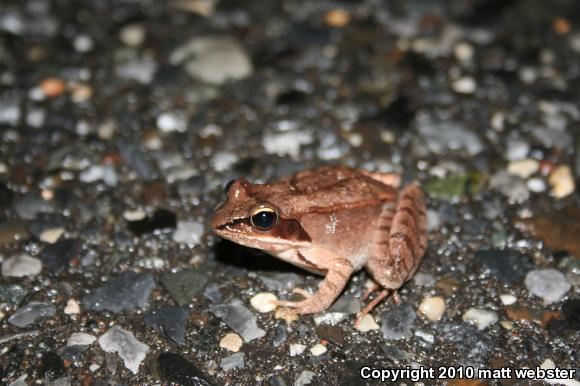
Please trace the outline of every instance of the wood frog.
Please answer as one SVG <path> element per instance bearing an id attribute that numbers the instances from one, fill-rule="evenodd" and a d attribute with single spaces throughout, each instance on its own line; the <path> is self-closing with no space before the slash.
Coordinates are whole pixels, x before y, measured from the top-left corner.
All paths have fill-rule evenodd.
<path id="1" fill-rule="evenodd" d="M 306 298 L 300 301 L 279 301 L 280 305 L 291 308 L 298 314 L 317 313 L 328 308 L 343 290 L 353 272 L 364 267 L 374 280 L 374 286 L 364 297 L 378 289 L 383 289 L 358 316 L 368 313 L 391 292 L 394 300 L 398 302 L 397 290 L 416 273 L 427 246 L 425 207 L 422 190 L 415 183 L 400 189 L 401 179 L 397 174 L 372 173 L 362 170 L 338 166 L 305 171 L 272 183 L 264 184 L 253 184 L 244 179 L 235 180 L 227 189 L 227 200 L 215 210 L 211 225 L 217 235 L 242 245 L 258 249 L 316 274 L 325 275 L 316 293 L 294 289 Z"/>

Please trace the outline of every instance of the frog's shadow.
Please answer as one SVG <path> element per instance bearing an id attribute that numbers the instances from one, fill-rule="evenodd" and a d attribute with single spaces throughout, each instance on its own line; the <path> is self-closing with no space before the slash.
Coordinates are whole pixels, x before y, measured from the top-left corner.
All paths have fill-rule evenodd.
<path id="1" fill-rule="evenodd" d="M 251 271 L 273 272 L 282 273 L 295 273 L 308 275 L 307 272 L 289 263 L 283 261 L 273 256 L 267 254 L 259 250 L 247 247 L 222 239 L 214 245 L 215 259 L 218 263 Z"/>

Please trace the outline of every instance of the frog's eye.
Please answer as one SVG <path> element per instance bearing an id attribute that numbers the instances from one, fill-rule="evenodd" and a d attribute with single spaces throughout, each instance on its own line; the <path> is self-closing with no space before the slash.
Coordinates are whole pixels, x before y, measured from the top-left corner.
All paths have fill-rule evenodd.
<path id="1" fill-rule="evenodd" d="M 255 209 L 250 217 L 251 224 L 255 228 L 262 231 L 267 230 L 271 228 L 276 224 L 278 220 L 278 216 L 276 211 L 272 208 L 268 207 L 262 207 Z"/>

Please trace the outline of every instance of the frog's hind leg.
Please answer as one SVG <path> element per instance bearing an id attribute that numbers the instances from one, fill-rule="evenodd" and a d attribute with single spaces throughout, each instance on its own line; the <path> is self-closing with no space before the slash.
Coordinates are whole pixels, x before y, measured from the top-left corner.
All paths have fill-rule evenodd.
<path id="1" fill-rule="evenodd" d="M 385 209 L 380 218 L 378 227 L 379 231 L 373 242 L 371 254 L 365 266 L 367 270 L 373 278 L 384 290 L 370 304 L 372 308 L 367 307 L 362 311 L 367 313 L 391 292 L 395 301 L 398 299 L 397 289 L 401 287 L 416 271 L 426 249 L 427 244 L 425 206 L 422 192 L 418 186 L 410 185 L 404 189 L 400 195 L 395 209 Z"/>

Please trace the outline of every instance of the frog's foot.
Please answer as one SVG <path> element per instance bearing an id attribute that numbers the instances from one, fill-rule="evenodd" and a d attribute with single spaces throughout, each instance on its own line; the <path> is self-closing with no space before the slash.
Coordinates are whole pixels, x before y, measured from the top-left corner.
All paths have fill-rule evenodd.
<path id="1" fill-rule="evenodd" d="M 376 306 L 392 292 L 393 300 L 395 304 L 400 304 L 400 298 L 397 291 L 393 291 L 388 289 L 383 289 L 378 296 L 365 306 L 364 309 L 357 313 L 357 317 L 355 323 L 355 327 L 358 326 L 363 317 L 367 314 L 373 311 Z"/>
<path id="2" fill-rule="evenodd" d="M 382 287 L 376 282 L 374 280 L 372 286 L 366 289 L 362 296 L 362 301 L 365 301 L 370 295 Z"/>
<path id="3" fill-rule="evenodd" d="M 297 287 L 293 289 L 292 288 L 292 293 L 301 295 L 303 298 L 308 299 L 313 296 L 312 295 L 312 294 L 306 290 Z"/>
<path id="4" fill-rule="evenodd" d="M 308 299 L 300 301 L 278 301 L 275 303 L 279 306 L 285 307 L 290 309 L 294 312 L 298 314 L 312 314 L 320 312 L 326 309 L 328 305 L 320 302 L 314 301 L 312 295 Z"/>

